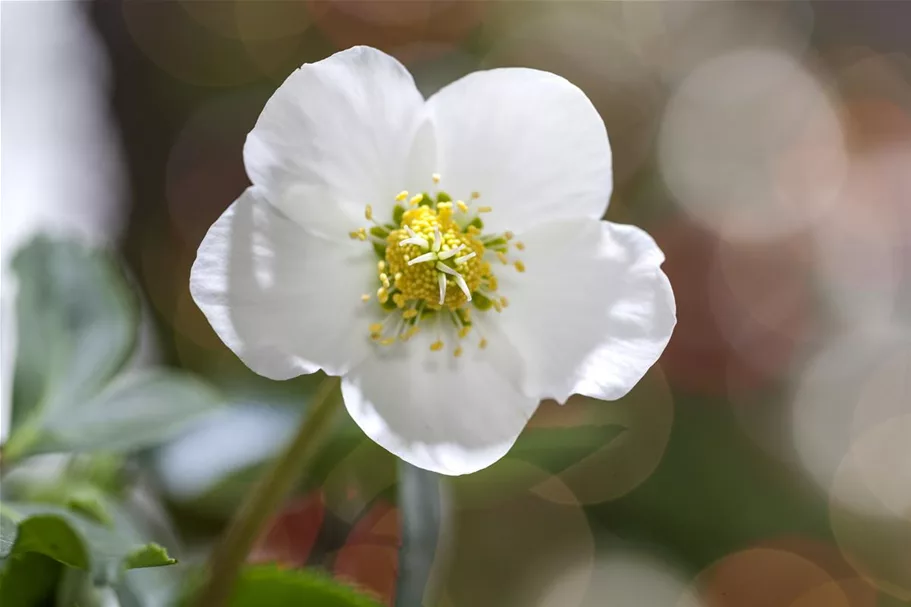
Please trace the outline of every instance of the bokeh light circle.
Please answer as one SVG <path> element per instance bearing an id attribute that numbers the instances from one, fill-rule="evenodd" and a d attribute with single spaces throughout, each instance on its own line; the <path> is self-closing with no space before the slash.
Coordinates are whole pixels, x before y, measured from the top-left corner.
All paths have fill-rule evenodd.
<path id="1" fill-rule="evenodd" d="M 828 493 L 836 470 L 851 447 L 853 438 L 866 431 L 880 420 L 907 411 L 908 402 L 887 370 L 900 358 L 904 360 L 911 345 L 911 336 L 902 327 L 891 325 L 857 330 L 834 338 L 822 347 L 797 374 L 791 405 L 791 438 L 800 465 L 821 491 Z"/>
<path id="2" fill-rule="evenodd" d="M 609 443 L 534 488 L 535 493 L 556 503 L 573 503 L 594 504 L 620 498 L 636 488 L 652 474 L 660 462 L 669 441 L 674 415 L 674 402 L 660 367 L 655 366 L 628 395 L 616 402 L 606 402 L 584 397 L 574 397 L 564 406 L 553 403 L 543 403 L 531 424 L 539 426 L 580 425 L 605 425 L 618 424 L 626 429 Z M 565 491 L 567 486 L 571 493 Z"/>
<path id="3" fill-rule="evenodd" d="M 864 578 L 882 590 L 904 601 L 911 600 L 911 443 L 908 439 L 911 434 L 911 414 L 905 414 L 874 427 L 857 439 L 835 474 L 829 504 L 830 523 L 836 539 L 846 558 Z"/>
<path id="4" fill-rule="evenodd" d="M 604 555 L 599 555 L 592 569 L 583 571 L 569 570 L 555 579 L 541 598 L 532 604 L 538 607 L 574 607 L 565 603 L 563 595 L 568 587 L 586 585 L 587 589 L 579 607 L 601 607 L 605 605 L 612 607 L 704 607 L 688 586 L 686 578 L 677 568 L 659 557 L 646 552 L 622 549 L 606 550 Z"/>
<path id="5" fill-rule="evenodd" d="M 703 63 L 682 82 L 667 106 L 659 136 L 659 163 L 662 175 L 678 204 L 697 221 L 730 239 L 770 239 L 802 230 L 819 219 L 839 193 L 848 162 L 840 122 L 829 96 L 813 75 L 790 56 L 774 49 L 756 49 L 732 52 Z"/>
<path id="6" fill-rule="evenodd" d="M 571 570 L 574 582 L 557 589 L 551 597 L 566 607 L 580 606 L 586 591 L 594 557 L 594 539 L 584 510 L 578 503 L 570 504 L 570 489 L 564 486 L 564 503 L 558 504 L 527 491 L 517 491 L 509 497 L 480 508 L 472 506 L 464 509 L 460 500 L 456 499 L 453 525 L 454 533 L 450 550 L 442 605 L 488 607 L 528 607 L 547 590 L 550 581 Z M 513 466 L 527 468 L 525 476 L 548 476 L 546 472 L 528 464 L 513 462 Z"/>
<path id="7" fill-rule="evenodd" d="M 830 601 L 825 607 L 854 607 L 832 577 L 822 568 L 810 560 L 789 551 L 769 548 L 751 548 L 725 556 L 701 573 L 695 582 L 699 595 L 706 607 L 776 607 L 789 606 L 811 592 L 821 592 L 820 588 L 825 587 L 826 598 Z"/>

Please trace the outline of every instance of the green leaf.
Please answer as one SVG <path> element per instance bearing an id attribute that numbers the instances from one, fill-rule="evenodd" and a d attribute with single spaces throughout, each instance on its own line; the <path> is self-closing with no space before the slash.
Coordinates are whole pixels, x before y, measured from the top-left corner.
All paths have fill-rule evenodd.
<path id="1" fill-rule="evenodd" d="M 131 569 L 153 567 L 175 564 L 177 561 L 169 556 L 165 548 L 155 543 L 151 543 L 138 548 L 128 555 L 124 561 L 127 569 Z"/>
<path id="2" fill-rule="evenodd" d="M 18 527 L 14 521 L 4 513 L 0 511 L 0 558 L 6 558 L 10 553 L 15 542 L 18 532 Z"/>
<path id="3" fill-rule="evenodd" d="M 137 299 L 126 283 L 118 263 L 108 253 L 70 242 L 39 237 L 18 251 L 11 265 L 17 277 L 17 336 L 18 346 L 13 387 L 12 438 L 5 455 L 12 458 L 9 447 L 16 445 L 16 432 L 36 419 L 52 413 L 65 414 L 71 407 L 96 394 L 122 367 L 134 350 L 138 321 Z M 24 437 L 20 440 L 27 443 L 28 433 Z"/>
<path id="4" fill-rule="evenodd" d="M 67 411 L 47 416 L 40 421 L 35 436 L 27 448 L 29 454 L 58 451 L 82 452 L 93 451 L 131 451 L 150 446 L 171 438 L 220 404 L 218 396 L 204 384 L 181 372 L 158 370 L 134 373 L 117 380 L 94 398 Z"/>
<path id="5" fill-rule="evenodd" d="M 147 544 L 119 530 L 108 528 L 78 514 L 55 506 L 41 504 L 5 503 L 1 506 L 4 514 L 18 525 L 18 533 L 10 553 L 10 559 L 26 553 L 40 553 L 68 566 L 91 571 L 94 581 L 113 583 L 119 578 L 123 570 L 131 568 L 169 565 L 174 563 L 165 550 L 156 544 Z"/>
<path id="6" fill-rule="evenodd" d="M 272 566 L 246 568 L 237 582 L 229 607 L 285 607 L 289 605 L 310 605 L 322 607 L 380 607 L 380 603 L 348 586 L 342 584 L 322 574 L 309 570 L 281 570 Z"/>
<path id="7" fill-rule="evenodd" d="M 60 579 L 65 568 L 57 561 L 37 553 L 31 552 L 18 555 L 8 560 L 0 578 L 0 604 L 4 607 L 32 607 L 51 604 Z"/>
<path id="8" fill-rule="evenodd" d="M 625 427 L 618 424 L 565 427 L 537 428 L 526 429 L 508 454 L 508 458 L 517 458 L 534 464 L 552 473 L 557 474 L 608 444 L 625 431 Z"/>
<path id="9" fill-rule="evenodd" d="M 54 515 L 36 515 L 19 522 L 19 533 L 13 549 L 13 554 L 32 552 L 46 555 L 68 566 L 83 569 L 89 569 L 89 556 L 80 536 L 65 519 Z"/>

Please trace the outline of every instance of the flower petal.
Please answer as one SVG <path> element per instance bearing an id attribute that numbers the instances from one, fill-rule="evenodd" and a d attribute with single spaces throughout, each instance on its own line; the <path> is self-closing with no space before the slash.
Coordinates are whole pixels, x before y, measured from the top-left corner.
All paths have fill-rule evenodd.
<path id="1" fill-rule="evenodd" d="M 286 379 L 322 368 L 329 374 L 341 374 L 367 354 L 370 346 L 366 328 L 375 307 L 362 303 L 361 296 L 376 281 L 373 249 L 361 242 L 324 240 L 311 235 L 275 210 L 255 187 L 251 187 L 213 224 L 200 246 L 190 276 L 190 293 L 221 339 L 255 372 L 273 379 Z"/>
<path id="2" fill-rule="evenodd" d="M 431 331 L 422 331 L 409 342 L 392 346 L 367 359 L 351 371 L 342 384 L 343 397 L 349 414 L 368 436 L 390 452 L 416 466 L 443 474 L 456 475 L 471 473 L 486 467 L 503 457 L 513 444 L 537 406 L 538 400 L 521 394 L 517 386 L 521 373 L 521 359 L 511 345 L 501 336 L 489 331 L 485 333 L 490 345 L 484 351 L 466 343 L 464 356 L 457 358 L 450 352 L 430 352 L 429 345 L 436 338 Z"/>
<path id="3" fill-rule="evenodd" d="M 373 48 L 360 46 L 339 52 L 319 62 L 304 65 L 289 76 L 267 103 L 244 147 L 244 160 L 250 180 L 262 190 L 269 201 L 309 230 L 336 238 L 363 224 L 364 205 L 372 204 L 383 221 L 391 213 L 395 194 L 409 187 L 412 143 L 423 118 L 424 101 L 408 71 L 394 58 Z"/>
<path id="4" fill-rule="evenodd" d="M 473 73 L 444 88 L 428 100 L 428 110 L 434 122 L 438 147 L 438 165 L 442 180 L 440 187 L 454 197 L 468 201 L 471 192 L 480 192 L 481 198 L 476 204 L 492 206 L 493 212 L 484 218 L 488 231 L 523 230 L 535 224 L 559 218 L 576 217 L 600 218 L 606 211 L 612 188 L 611 151 L 604 124 L 591 102 L 580 89 L 563 78 L 547 72 L 522 68 L 502 68 Z"/>
<path id="5" fill-rule="evenodd" d="M 623 396 L 635 385 L 659 357 L 669 340 L 676 322 L 676 306 L 670 283 L 660 267 L 665 258 L 651 237 L 639 228 L 588 219 L 572 219 L 538 227 L 521 236 L 526 248 L 519 256 L 525 265 L 525 273 L 499 271 L 500 290 L 509 296 L 510 304 L 500 317 L 501 327 L 525 358 L 528 370 L 524 386 L 527 393 L 542 398 L 550 397 L 563 402 L 574 392 L 610 401 Z"/>

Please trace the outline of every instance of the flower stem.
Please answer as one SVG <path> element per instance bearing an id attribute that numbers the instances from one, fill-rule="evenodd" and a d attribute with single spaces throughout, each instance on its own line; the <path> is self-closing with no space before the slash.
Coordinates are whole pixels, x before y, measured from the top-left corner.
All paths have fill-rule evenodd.
<path id="1" fill-rule="evenodd" d="M 213 553 L 210 561 L 208 577 L 197 597 L 196 604 L 200 607 L 223 607 L 231 596 L 237 577 L 254 543 L 261 533 L 264 526 L 275 513 L 316 452 L 318 443 L 332 419 L 338 400 L 337 390 L 338 378 L 328 376 L 320 385 L 294 437 L 252 490 L 236 513 L 223 538 Z"/>

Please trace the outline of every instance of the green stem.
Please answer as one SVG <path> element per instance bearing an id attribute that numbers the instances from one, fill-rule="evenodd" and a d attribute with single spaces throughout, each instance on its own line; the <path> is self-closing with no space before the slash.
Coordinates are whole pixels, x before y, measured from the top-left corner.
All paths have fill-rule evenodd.
<path id="1" fill-rule="evenodd" d="M 208 577 L 196 600 L 198 607 L 223 607 L 231 596 L 236 580 L 249 552 L 265 525 L 273 516 L 316 452 L 319 440 L 325 435 L 338 399 L 336 392 L 339 378 L 327 377 L 320 385 L 296 434 L 279 457 L 251 491 L 231 522 L 222 540 L 213 553 L 210 562 Z"/>

